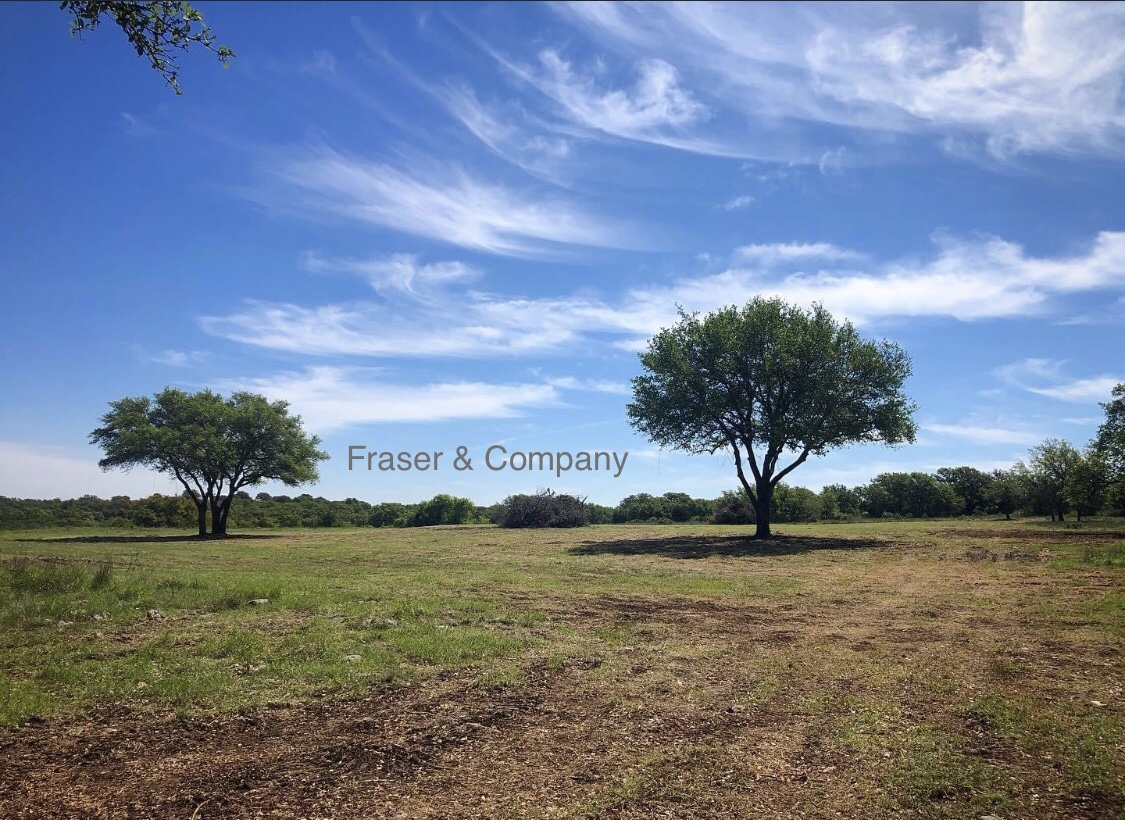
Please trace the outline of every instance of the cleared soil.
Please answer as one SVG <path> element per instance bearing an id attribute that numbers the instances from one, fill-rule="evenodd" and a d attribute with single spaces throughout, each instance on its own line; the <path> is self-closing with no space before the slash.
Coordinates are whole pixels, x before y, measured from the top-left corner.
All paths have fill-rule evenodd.
<path id="1" fill-rule="evenodd" d="M 550 628 L 571 637 L 538 644 L 514 660 L 519 678 L 504 685 L 488 684 L 476 668 L 435 674 L 417 684 L 375 687 L 362 697 L 271 704 L 232 715 L 173 716 L 121 705 L 95 707 L 78 718 L 37 720 L 0 734 L 0 816 L 7 818 L 468 818 L 567 817 L 662 818 L 900 817 L 1125 818 L 1121 735 L 1123 664 L 1120 631 L 1082 614 L 1088 604 L 1121 593 L 1120 572 L 1051 569 L 1049 551 L 1072 535 L 964 529 L 921 545 L 904 539 L 783 538 L 767 546 L 703 535 L 632 533 L 559 542 L 566 555 L 665 562 L 693 560 L 715 577 L 750 572 L 799 583 L 795 590 L 755 597 L 511 592 L 546 611 Z M 1114 543 L 1122 533 L 1082 533 L 1086 544 Z M 1087 751 L 1069 752 L 1071 729 Z M 998 718 L 997 702 L 1020 720 Z"/>

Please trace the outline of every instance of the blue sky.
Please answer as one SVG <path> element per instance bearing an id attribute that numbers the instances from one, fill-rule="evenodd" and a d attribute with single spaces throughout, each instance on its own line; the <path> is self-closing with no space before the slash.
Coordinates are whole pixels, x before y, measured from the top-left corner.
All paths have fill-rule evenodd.
<path id="1" fill-rule="evenodd" d="M 312 494 L 412 502 L 448 491 L 484 503 L 547 486 L 612 505 L 629 493 L 682 491 L 709 498 L 736 484 L 731 459 L 662 452 L 629 429 L 624 409 L 645 339 L 674 321 L 676 303 L 703 312 L 761 294 L 823 304 L 869 337 L 896 340 L 914 359 L 907 390 L 919 405 L 916 445 L 852 447 L 802 465 L 791 484 L 862 483 L 881 471 L 1007 466 L 1049 435 L 1083 445 L 1094 433 L 1113 384 L 1125 380 L 1125 91 L 1125 4 L 454 4 L 200 3 L 207 22 L 238 55 L 226 72 L 205 52 L 184 56 L 177 98 L 110 24 L 78 41 L 55 3 L 0 3 L 0 246 L 3 397 L 0 401 L 0 495 L 24 497 L 143 495 L 175 488 L 149 472 L 101 474 L 86 438 L 111 400 L 163 389 L 249 389 L 290 402 L 332 456 Z M 493 443 L 512 451 L 629 452 L 621 475 L 491 471 L 482 458 Z M 348 472 L 349 444 L 375 450 L 469 452 L 473 471 Z"/>

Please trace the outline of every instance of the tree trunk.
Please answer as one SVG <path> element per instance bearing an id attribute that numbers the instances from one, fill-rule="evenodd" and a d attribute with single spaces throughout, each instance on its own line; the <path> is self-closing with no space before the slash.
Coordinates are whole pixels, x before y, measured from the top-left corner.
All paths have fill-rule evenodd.
<path id="1" fill-rule="evenodd" d="M 225 517 L 222 513 L 222 502 L 214 497 L 211 501 L 212 525 L 211 535 L 216 536 L 226 536 L 226 524 Z"/>
<path id="2" fill-rule="evenodd" d="M 767 539 L 771 538 L 770 523 L 770 511 L 772 496 L 772 486 L 767 482 L 762 482 L 756 487 L 755 510 L 756 526 L 755 539 Z"/>
<path id="3" fill-rule="evenodd" d="M 222 534 L 227 535 L 227 522 L 234 495 L 232 493 L 226 497 L 220 507 L 221 525 Z"/>
<path id="4" fill-rule="evenodd" d="M 198 514 L 198 537 L 207 537 L 207 499 L 202 499 L 196 502 Z"/>

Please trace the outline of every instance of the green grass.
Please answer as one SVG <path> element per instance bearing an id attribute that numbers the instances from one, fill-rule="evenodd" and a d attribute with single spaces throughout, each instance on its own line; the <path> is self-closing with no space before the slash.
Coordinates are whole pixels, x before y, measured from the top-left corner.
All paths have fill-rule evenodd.
<path id="1" fill-rule="evenodd" d="M 798 811 L 785 791 L 775 811 L 809 818 L 834 816 L 1003 817 L 1048 815 L 1029 795 L 1111 808 L 1125 787 L 1125 726 L 1120 705 L 1125 631 L 1125 569 L 1120 562 L 1122 522 L 1102 521 L 1071 528 L 1026 521 L 888 521 L 776 527 L 782 538 L 765 545 L 746 540 L 743 528 L 705 526 L 602 526 L 573 531 L 507 531 L 485 526 L 280 532 L 206 541 L 161 539 L 161 533 L 65 531 L 0 533 L 0 728 L 43 718 L 78 722 L 89 708 L 112 703 L 156 715 L 215 715 L 281 704 L 363 697 L 375 688 L 412 692 L 456 680 L 483 699 L 538 686 L 562 726 L 571 714 L 590 721 L 590 761 L 613 755 L 613 772 L 587 785 L 562 817 L 690 815 L 691 804 L 709 816 L 733 800 L 752 816 L 765 784 L 805 783 L 811 798 Z M 654 725 L 670 727 L 671 736 L 643 734 Z M 660 739 L 632 748 L 637 736 Z M 711 775 L 722 764 L 724 786 Z"/>
<path id="2" fill-rule="evenodd" d="M 1106 753 L 1107 747 L 1125 735 L 1125 726 L 1119 716 L 1087 703 L 1074 705 L 1065 711 L 1051 710 L 1027 695 L 1002 696 L 992 695 L 974 701 L 965 712 L 967 717 L 988 727 L 999 737 L 1011 742 L 1023 753 L 1051 761 L 1061 771 L 1064 788 L 1074 796 L 1093 795 L 1112 796 L 1119 787 L 1120 773 L 1114 771 Z"/>
<path id="3" fill-rule="evenodd" d="M 1007 790 L 1010 782 L 1002 770 L 965 751 L 954 737 L 936 726 L 921 725 L 911 735 L 886 771 L 884 783 L 890 793 L 889 803 L 905 809 L 920 809 L 932 817 L 973 817 L 991 813 L 1003 814 L 1010 799 Z"/>

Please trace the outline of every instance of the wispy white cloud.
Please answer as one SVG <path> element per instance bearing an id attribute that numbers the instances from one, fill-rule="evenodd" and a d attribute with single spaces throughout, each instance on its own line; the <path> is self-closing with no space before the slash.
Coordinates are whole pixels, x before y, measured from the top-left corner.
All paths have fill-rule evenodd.
<path id="1" fill-rule="evenodd" d="M 742 246 L 735 250 L 736 256 L 742 259 L 767 265 L 813 259 L 817 259 L 829 261 L 858 260 L 863 258 L 862 254 L 827 243 L 818 242 L 816 243 L 786 243 L 754 244 Z"/>
<path id="2" fill-rule="evenodd" d="M 515 60 L 482 43 L 502 67 L 543 95 L 550 104 L 539 121 L 541 127 L 568 138 L 619 139 L 647 143 L 710 156 L 786 161 L 795 159 L 814 164 L 817 156 L 792 137 L 786 144 L 752 138 L 743 125 L 730 134 L 727 128 L 711 129 L 704 126 L 716 113 L 683 85 L 677 67 L 655 54 L 632 60 L 620 71 L 610 71 L 603 60 L 579 68 L 555 49 L 542 49 L 531 65 Z"/>
<path id="3" fill-rule="evenodd" d="M 307 253 L 305 259 L 305 266 L 311 271 L 319 273 L 342 273 L 361 276 L 379 293 L 396 292 L 421 297 L 452 283 L 470 281 L 479 277 L 479 272 L 463 262 L 457 261 L 447 261 L 430 263 L 419 263 L 417 256 L 412 254 L 394 254 L 390 256 L 359 259 L 326 257 L 316 253 Z"/>
<path id="4" fill-rule="evenodd" d="M 153 353 L 144 354 L 147 359 L 154 363 L 177 367 L 187 367 L 201 364 L 207 360 L 208 354 L 204 351 L 180 351 L 169 349 Z"/>
<path id="5" fill-rule="evenodd" d="M 616 329 L 626 324 L 640 332 L 647 326 L 643 319 L 633 321 L 601 302 L 581 299 L 506 299 L 473 293 L 463 293 L 444 301 L 378 303 L 364 302 L 307 307 L 294 304 L 247 302 L 242 311 L 224 316 L 203 317 L 200 322 L 206 332 L 231 340 L 275 350 L 316 355 L 397 356 L 439 356 L 462 357 L 525 355 L 550 352 L 575 346 L 591 331 Z"/>
<path id="6" fill-rule="evenodd" d="M 218 336 L 273 349 L 324 355 L 429 356 L 523 355 L 553 351 L 581 352 L 591 339 L 630 350 L 640 349 L 652 333 L 675 322 L 677 303 L 690 310 L 707 311 L 760 296 L 776 296 L 804 306 L 818 301 L 834 314 L 862 324 L 899 317 L 934 316 L 967 321 L 1048 313 L 1058 306 L 1058 296 L 1120 285 L 1125 279 L 1125 233 L 1101 234 L 1084 253 L 1054 258 L 1029 257 L 1018 245 L 997 239 L 957 240 L 940 236 L 935 256 L 879 263 L 863 261 L 863 270 L 839 269 L 837 263 L 855 264 L 863 255 L 825 243 L 753 245 L 739 251 L 740 264 L 718 273 L 684 277 L 671 283 L 634 288 L 613 298 L 591 294 L 533 298 L 450 288 L 425 300 L 350 303 L 317 307 L 251 302 L 235 314 L 202 318 L 203 329 Z M 1102 388 L 1100 384 L 1072 388 L 1071 395 Z M 1061 397 L 1067 392 L 1053 382 L 1043 387 Z M 819 264 L 812 273 L 801 270 L 809 261 Z"/>
<path id="7" fill-rule="evenodd" d="M 297 73 L 318 76 L 331 76 L 337 73 L 337 61 L 333 53 L 327 50 L 315 50 L 310 58 L 300 63 L 297 68 Z"/>
<path id="8" fill-rule="evenodd" d="M 226 382 L 224 388 L 252 390 L 274 400 L 287 400 L 311 432 L 323 433 L 364 424 L 403 422 L 435 422 L 455 420 L 518 417 L 531 408 L 559 404 L 557 391 L 549 384 L 495 384 L 465 381 L 414 385 L 388 382 L 369 370 L 320 365 L 297 372 Z"/>
<path id="9" fill-rule="evenodd" d="M 126 130 L 131 136 L 140 137 L 146 137 L 161 134 L 162 130 L 147 120 L 137 115 L 127 112 L 122 111 L 120 114 L 121 120 Z"/>
<path id="10" fill-rule="evenodd" d="M 727 211 L 739 210 L 747 207 L 753 203 L 756 198 L 751 195 L 740 195 L 729 200 L 720 207 Z"/>
<path id="11" fill-rule="evenodd" d="M 634 227 L 608 217 L 585 213 L 573 202 L 535 190 L 517 190 L 497 183 L 481 181 L 463 169 L 420 161 L 405 167 L 351 157 L 327 148 L 295 154 L 273 165 L 268 173 L 280 190 L 261 190 L 253 195 L 279 209 L 330 216 L 392 229 L 471 249 L 509 256 L 539 257 L 556 254 L 568 246 L 643 249 L 646 245 Z"/>
<path id="12" fill-rule="evenodd" d="M 675 64 L 699 86 L 719 89 L 706 103 L 737 110 L 752 117 L 839 126 L 854 131 L 929 135 L 949 150 L 971 153 L 979 149 L 999 159 L 1028 152 L 1120 154 L 1125 146 L 1125 106 L 1121 92 L 1125 63 L 1125 6 L 1113 3 L 1045 3 L 958 5 L 672 3 L 639 5 L 574 3 L 555 6 L 618 50 L 624 59 L 655 53 Z"/>
<path id="13" fill-rule="evenodd" d="M 432 88 L 423 84 L 424 88 L 442 102 L 453 117 L 496 155 L 533 175 L 553 181 L 559 181 L 561 164 L 571 155 L 571 140 L 529 114 L 517 100 L 501 105 L 485 105 L 471 88 L 461 84 Z"/>
<path id="14" fill-rule="evenodd" d="M 628 395 L 632 392 L 629 384 L 607 380 L 591 379 L 581 379 L 574 377 L 559 377 L 546 379 L 546 384 L 562 389 L 606 393 L 618 395 Z"/>
<path id="15" fill-rule="evenodd" d="M 1065 361 L 1045 358 L 1027 358 L 996 368 L 994 372 L 1006 383 L 1021 387 L 1025 386 L 1027 380 L 1041 380 L 1045 379 L 1058 380 Z"/>
<path id="16" fill-rule="evenodd" d="M 1101 232 L 1087 250 L 1065 257 L 1029 257 L 1020 245 L 996 238 L 966 240 L 937 236 L 938 255 L 929 260 L 909 259 L 870 267 L 867 271 L 822 271 L 792 274 L 779 280 L 758 283 L 763 291 L 800 303 L 821 302 L 827 307 L 860 323 L 893 316 L 944 316 L 969 320 L 1049 313 L 1049 299 L 1055 295 L 1104 289 L 1125 284 L 1125 232 Z M 720 290 L 746 280 L 737 270 L 718 276 L 712 285 Z"/>
<path id="17" fill-rule="evenodd" d="M 1103 402 L 1109 400 L 1113 389 L 1117 384 L 1125 383 L 1125 377 L 1106 374 L 1091 377 L 1075 378 L 1068 376 L 1065 371 L 1068 361 L 1042 358 L 1028 358 L 997 368 L 994 372 L 1004 382 L 1032 393 L 1068 402 L 1081 403 Z"/>
<path id="18" fill-rule="evenodd" d="M 993 427 L 969 426 L 957 424 L 939 424 L 931 423 L 922 425 L 923 430 L 945 436 L 951 436 L 964 439 L 974 444 L 984 445 L 1005 444 L 1033 445 L 1039 443 L 1044 438 L 1041 434 L 1032 432 Z"/>
<path id="19" fill-rule="evenodd" d="M 1048 387 L 1032 387 L 1026 388 L 1034 393 L 1065 401 L 1080 403 L 1100 401 L 1108 401 L 1111 397 L 1112 390 L 1118 384 L 1125 382 L 1125 378 L 1114 376 L 1100 376 L 1080 379 Z"/>
<path id="20" fill-rule="evenodd" d="M 607 90 L 600 88 L 594 75 L 577 73 L 570 63 L 553 50 L 543 50 L 539 56 L 541 71 L 520 70 L 521 75 L 560 105 L 567 118 L 577 124 L 613 135 L 634 139 L 651 140 L 661 129 L 691 124 L 707 116 L 707 109 L 681 87 L 675 67 L 661 59 L 645 59 L 636 64 L 637 80 L 632 90 L 614 88 Z"/>
<path id="21" fill-rule="evenodd" d="M 269 349 L 315 355 L 398 356 L 468 356 L 545 350 L 558 343 L 558 339 L 541 339 L 531 332 L 502 332 L 497 328 L 449 321 L 450 313 L 423 308 L 401 311 L 389 305 L 364 302 L 306 307 L 300 305 L 248 301 L 242 311 L 224 316 L 203 317 L 200 321 L 205 332 L 235 341 Z"/>

